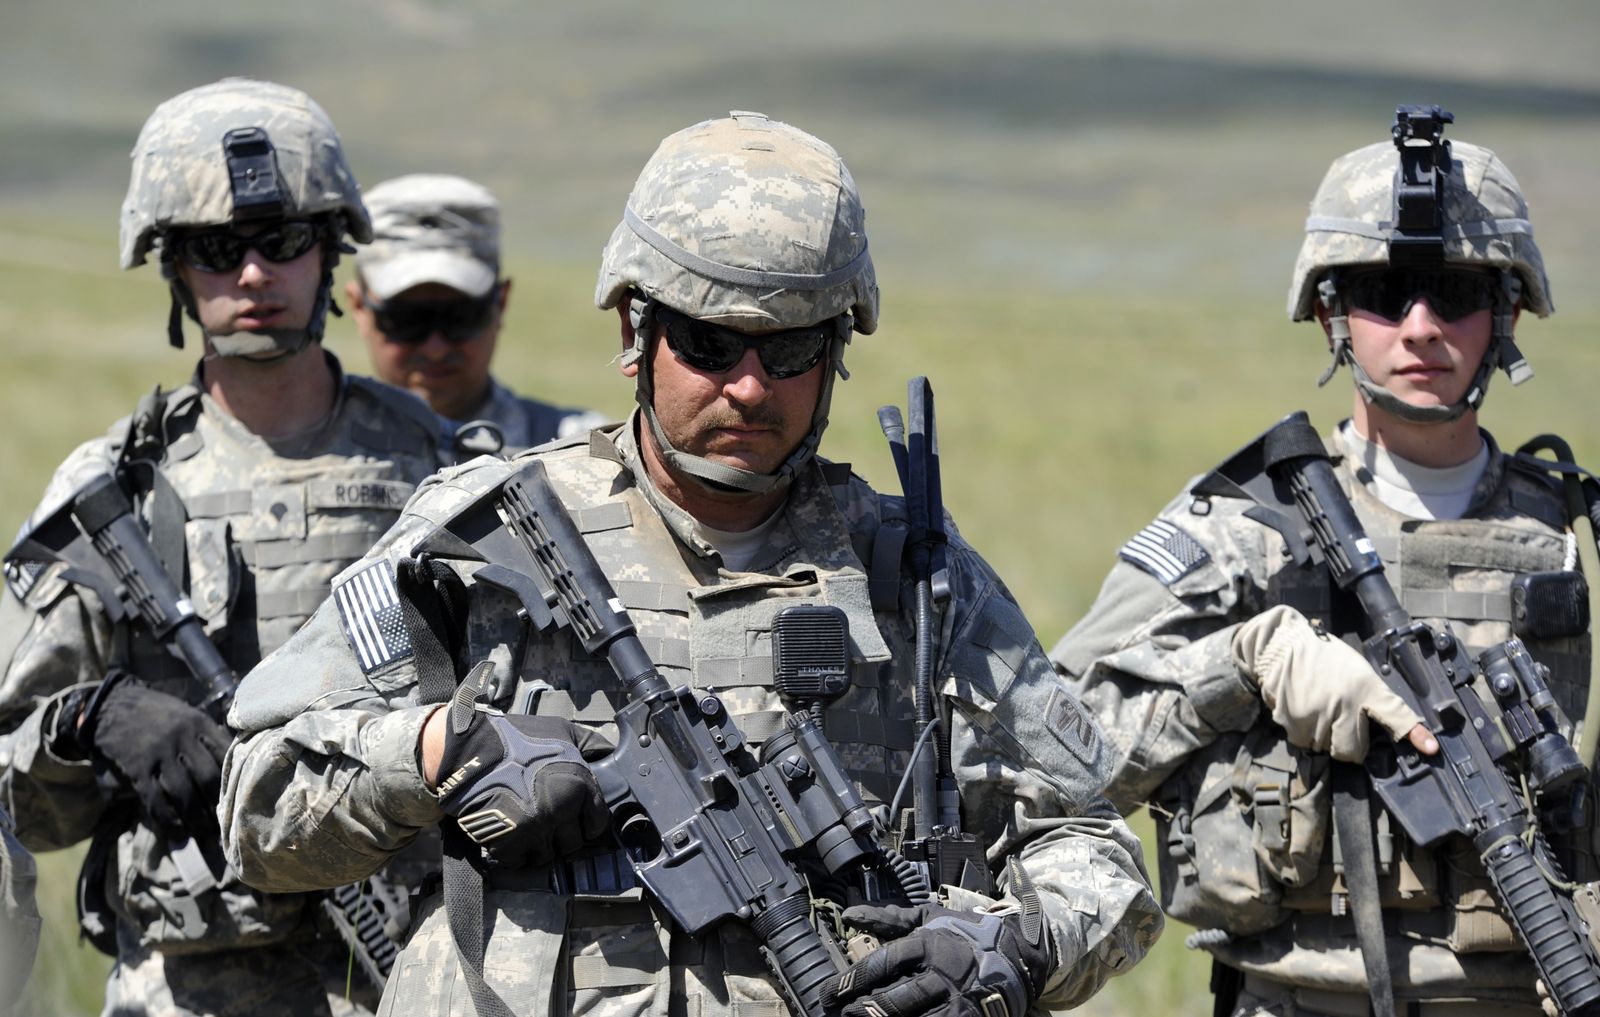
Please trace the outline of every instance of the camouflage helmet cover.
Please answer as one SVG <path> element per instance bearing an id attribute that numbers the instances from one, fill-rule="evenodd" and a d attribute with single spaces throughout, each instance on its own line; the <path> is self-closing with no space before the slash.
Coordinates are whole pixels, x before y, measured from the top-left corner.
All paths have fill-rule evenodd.
<path id="1" fill-rule="evenodd" d="M 274 83 L 241 78 L 229 78 L 185 92 L 159 105 L 144 125 L 133 150 L 130 186 L 122 208 L 120 230 L 120 263 L 125 270 L 144 263 L 157 235 L 170 228 L 226 225 L 234 220 L 232 183 L 222 137 L 234 128 L 259 127 L 265 130 L 275 151 L 280 187 L 290 201 L 286 213 L 300 218 L 341 211 L 344 227 L 358 243 L 371 240 L 371 226 L 356 180 L 346 161 L 336 129 L 323 109 L 302 91 Z"/>
<path id="2" fill-rule="evenodd" d="M 855 331 L 871 334 L 878 324 L 878 290 L 864 227 L 864 213 L 854 181 L 836 151 L 812 135 L 757 113 L 735 111 L 727 118 L 702 122 L 665 138 L 642 171 L 603 254 L 595 298 L 600 309 L 614 308 L 631 288 L 692 317 L 750 331 L 804 326 L 852 311 Z"/>
<path id="3" fill-rule="evenodd" d="M 1319 279 L 1326 270 L 1346 266 L 1388 264 L 1388 223 L 1393 219 L 1394 181 L 1399 156 L 1393 143 L 1383 142 L 1359 149 L 1334 160 L 1314 197 L 1288 295 L 1288 313 L 1296 322 L 1313 317 Z M 1534 240 L 1526 203 L 1515 177 L 1492 151 L 1466 142 L 1452 141 L 1453 166 L 1446 180 L 1443 240 L 1446 263 L 1514 269 L 1521 278 L 1523 305 L 1542 318 L 1553 311 L 1543 260 Z"/>

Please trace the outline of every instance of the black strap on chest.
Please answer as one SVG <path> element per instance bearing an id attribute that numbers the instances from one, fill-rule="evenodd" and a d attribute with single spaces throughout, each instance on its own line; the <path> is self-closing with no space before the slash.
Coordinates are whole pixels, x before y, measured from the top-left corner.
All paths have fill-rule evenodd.
<path id="1" fill-rule="evenodd" d="M 466 623 L 467 595 L 459 578 L 444 562 L 425 557 L 401 560 L 396 570 L 396 585 L 413 651 L 419 694 L 422 703 L 448 703 L 455 694 L 461 678 L 457 666 L 457 648 Z M 440 824 L 443 846 L 443 892 L 447 923 L 478 1017 L 514 1017 L 510 1008 L 484 978 L 485 936 L 485 877 L 479 866 L 481 851 L 451 818 Z"/>
<path id="2" fill-rule="evenodd" d="M 1332 761 L 1330 765 L 1333 788 L 1333 815 L 1336 835 L 1342 848 L 1343 877 L 1366 973 L 1373 1017 L 1394 1017 L 1395 1009 L 1377 877 L 1374 835 L 1368 781 L 1364 768 L 1357 764 Z"/>

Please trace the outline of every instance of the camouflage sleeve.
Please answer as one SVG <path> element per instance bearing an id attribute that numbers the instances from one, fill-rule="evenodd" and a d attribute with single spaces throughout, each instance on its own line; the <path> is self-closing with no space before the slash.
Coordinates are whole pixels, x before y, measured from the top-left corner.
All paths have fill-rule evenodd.
<path id="1" fill-rule="evenodd" d="M 1106 979 L 1137 964 L 1160 933 L 1164 921 L 1144 868 L 1139 840 L 1102 794 L 1114 754 L 1095 721 L 1051 667 L 1022 612 L 977 556 L 967 551 L 953 563 L 956 598 L 946 621 L 943 690 L 951 711 L 951 763 L 961 786 L 964 815 L 987 844 L 992 868 L 1010 855 L 1020 860 L 1040 894 L 1058 962 L 1046 985 L 1039 1005 L 1055 1008 L 1077 1005 L 1097 991 Z"/>
<path id="2" fill-rule="evenodd" d="M 9 588 L 0 594 L 0 654 L 4 655 L 5 672 L 0 687 L 0 805 L 12 813 L 18 836 L 31 850 L 42 851 L 67 847 L 89 836 L 106 805 L 87 760 L 56 753 L 57 725 L 74 723 L 76 718 L 60 717 L 60 705 L 70 691 L 103 678 L 110 629 L 92 594 L 80 593 L 58 577 L 59 565 L 44 572 L 21 600 Z"/>
<path id="3" fill-rule="evenodd" d="M 37 879 L 37 871 L 33 858 L 13 836 L 11 818 L 0 808 L 0 1015 L 9 1015 L 27 980 L 38 946 L 41 922 L 35 899 Z"/>
<path id="4" fill-rule="evenodd" d="M 226 858 L 247 883 L 273 893 L 335 887 L 368 876 L 443 816 L 437 800 L 422 778 L 418 758 L 420 728 L 435 707 L 419 703 L 416 670 L 408 648 L 391 647 L 392 659 L 360 658 L 346 634 L 336 596 L 325 601 L 304 627 L 248 674 L 237 692 L 228 720 L 238 734 L 225 759 L 219 816 Z M 392 577 L 394 565 L 460 503 L 461 490 L 434 478 L 421 488 L 399 521 L 366 556 L 334 580 L 335 585 L 376 565 Z M 476 467 L 469 465 L 436 476 L 443 477 Z"/>
<path id="5" fill-rule="evenodd" d="M 1090 611 L 1056 645 L 1050 655 L 1055 667 L 1115 742 L 1116 757 L 1106 793 L 1122 812 L 1136 808 L 1194 752 L 1213 742 L 1221 732 L 1247 729 L 1257 717 L 1260 700 L 1239 674 L 1230 650 L 1236 624 L 1260 610 L 1265 549 L 1264 528 L 1242 517 L 1239 505 L 1216 500 L 1207 515 L 1192 514 L 1184 495 L 1124 546 Z"/>
<path id="6" fill-rule="evenodd" d="M 0 689 L 0 807 L 11 812 L 19 840 L 33 851 L 47 851 L 69 846 L 89 836 L 104 810 L 105 803 L 88 761 L 64 757 L 53 750 L 58 724 L 76 721 L 58 716 L 60 703 L 76 687 L 103 679 L 109 657 L 111 628 L 96 597 L 63 580 L 59 563 L 40 572 L 10 570 L 5 590 L 0 592 Z M 109 441 L 103 438 L 84 443 L 57 469 L 29 523 L 43 519 L 84 482 L 110 468 Z"/>

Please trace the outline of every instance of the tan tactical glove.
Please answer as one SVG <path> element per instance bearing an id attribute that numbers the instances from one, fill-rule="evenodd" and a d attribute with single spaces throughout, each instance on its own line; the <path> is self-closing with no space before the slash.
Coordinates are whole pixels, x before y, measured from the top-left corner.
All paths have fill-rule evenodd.
<path id="1" fill-rule="evenodd" d="M 1274 721 L 1284 728 L 1291 743 L 1348 762 L 1361 762 L 1369 745 L 1368 717 L 1387 727 L 1396 740 L 1406 739 L 1422 720 L 1382 680 L 1360 652 L 1340 640 L 1318 632 L 1298 610 L 1280 604 L 1240 624 L 1232 640 L 1232 653 L 1241 673 L 1255 681 Z M 1423 729 L 1412 740 L 1423 752 L 1429 750 L 1416 740 L 1426 736 Z"/>

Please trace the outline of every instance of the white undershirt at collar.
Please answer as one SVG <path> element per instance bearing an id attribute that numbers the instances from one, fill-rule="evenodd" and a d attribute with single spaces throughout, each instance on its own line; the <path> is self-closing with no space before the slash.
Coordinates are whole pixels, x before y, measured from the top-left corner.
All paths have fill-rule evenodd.
<path id="1" fill-rule="evenodd" d="M 726 531 L 717 529 L 697 520 L 696 527 L 702 538 L 719 552 L 725 569 L 731 572 L 745 572 L 765 545 L 768 535 L 782 515 L 782 511 L 775 511 L 765 520 L 753 528 L 743 531 Z"/>
<path id="2" fill-rule="evenodd" d="M 1380 501 L 1403 515 L 1420 519 L 1459 519 L 1466 513 L 1478 484 L 1488 466 L 1490 449 L 1480 438 L 1478 452 L 1463 464 L 1442 468 L 1430 468 L 1409 461 L 1362 437 L 1348 420 L 1338 430 L 1338 438 L 1351 462 L 1365 468 L 1364 487 Z"/>

